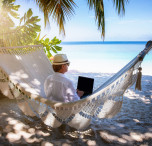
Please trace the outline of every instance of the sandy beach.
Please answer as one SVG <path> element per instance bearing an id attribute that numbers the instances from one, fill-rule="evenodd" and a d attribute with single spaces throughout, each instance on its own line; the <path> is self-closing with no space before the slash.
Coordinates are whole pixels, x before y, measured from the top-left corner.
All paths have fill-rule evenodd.
<path id="1" fill-rule="evenodd" d="M 152 0 L 85 0 L 19 0 L 0 0 L 0 146 L 152 146 L 152 15 Z M 79 86 L 79 76 L 92 78 L 94 84 L 89 92 Z M 81 81 L 86 85 L 82 86 L 89 90 L 89 83 Z M 73 101 L 73 103 L 60 103 L 63 102 Z M 56 71 L 58 75 L 51 77 Z M 142 87 L 141 91 L 136 90 L 135 85 L 137 89 Z M 69 80 L 73 81 L 74 89 L 72 84 Z M 64 78 L 63 74 L 70 80 Z M 56 56 L 58 54 L 62 55 Z"/>
<path id="2" fill-rule="evenodd" d="M 47 127 L 37 119 L 34 120 L 34 122 L 27 119 L 22 113 L 18 107 L 15 100 L 11 100 L 1 94 L 0 95 L 0 146 L 6 146 L 11 145 L 15 146 L 26 145 L 50 146 L 54 145 L 61 146 L 59 145 L 65 146 L 74 145 L 78 146 L 79 145 L 84 145 L 84 146 L 88 145 L 92 146 L 97 145 L 97 146 L 118 145 L 135 145 L 148 146 L 152 145 L 152 76 L 143 75 L 142 80 L 142 91 L 135 91 L 133 86 L 126 90 L 123 100 L 123 105 L 120 113 L 115 116 L 114 118 L 110 119 L 105 119 L 99 124 L 92 122 L 93 123 L 89 128 L 88 126 L 88 131 L 81 133 L 77 131 L 73 132 L 72 133 L 73 129 L 69 129 L 69 131 L 62 131 L 61 128 L 55 129 L 51 129 Z"/>

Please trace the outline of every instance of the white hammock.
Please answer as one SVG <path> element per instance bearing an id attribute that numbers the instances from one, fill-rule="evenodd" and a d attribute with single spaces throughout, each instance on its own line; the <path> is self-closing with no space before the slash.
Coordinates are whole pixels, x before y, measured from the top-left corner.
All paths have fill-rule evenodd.
<path id="1" fill-rule="evenodd" d="M 25 114 L 32 117 L 36 116 L 40 118 L 45 124 L 50 126 L 56 128 L 63 124 L 68 124 L 68 125 L 77 129 L 84 129 L 88 127 L 92 118 L 99 120 L 102 118 L 110 118 L 116 115 L 120 111 L 122 104 L 124 91 L 135 82 L 137 78 L 138 69 L 145 55 L 149 52 L 152 47 L 152 43 L 150 40 L 143 51 L 123 68 L 111 78 L 97 89 L 94 93 L 86 98 L 80 100 L 75 102 L 66 103 L 62 103 L 50 101 L 46 98 L 43 87 L 44 82 L 47 76 L 53 73 L 52 67 L 50 63 L 43 50 L 42 46 L 38 45 L 31 46 L 11 47 L 4 47 L 0 48 L 0 89 L 3 94 L 11 99 L 17 99 L 17 103 L 19 107 L 23 112 Z"/>

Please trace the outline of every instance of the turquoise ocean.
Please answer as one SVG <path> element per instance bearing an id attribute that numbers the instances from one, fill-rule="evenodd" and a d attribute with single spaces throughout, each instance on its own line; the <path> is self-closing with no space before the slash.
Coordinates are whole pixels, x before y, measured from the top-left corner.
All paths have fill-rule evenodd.
<path id="1" fill-rule="evenodd" d="M 70 62 L 69 70 L 76 71 L 84 73 L 115 73 L 117 72 L 135 57 L 145 48 L 146 42 L 147 41 L 103 41 L 88 41 L 84 42 L 62 42 L 61 45 L 63 49 L 60 53 L 68 54 L 67 55 L 68 57 L 71 63 Z M 143 62 L 142 63 L 142 73 L 145 75 L 152 75 L 152 51 L 150 51 L 145 57 Z"/>

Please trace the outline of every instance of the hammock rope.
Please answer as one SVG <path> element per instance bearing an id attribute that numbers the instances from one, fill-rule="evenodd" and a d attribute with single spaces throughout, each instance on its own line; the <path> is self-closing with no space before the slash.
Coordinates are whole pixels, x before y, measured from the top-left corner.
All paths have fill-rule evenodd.
<path id="1" fill-rule="evenodd" d="M 147 53 L 151 50 L 152 46 L 152 42 L 150 40 L 147 44 L 145 49 L 124 67 L 117 73 L 97 89 L 93 93 L 93 94 L 85 98 L 78 101 L 66 103 L 62 103 L 50 101 L 46 98 L 43 87 L 43 84 L 47 76 L 54 73 L 51 65 L 43 50 L 43 47 L 39 45 L 28 46 L 8 47 L 0 47 L 0 89 L 3 94 L 11 99 L 16 99 L 19 107 L 25 115 L 33 117 L 37 116 L 39 118 L 47 125 L 56 128 L 62 125 L 62 124 L 66 124 L 79 130 L 84 129 L 88 127 L 90 123 L 92 118 L 97 120 L 101 120 L 103 118 L 111 118 L 120 112 L 123 101 L 123 95 L 126 89 L 132 85 L 137 81 L 138 71 L 142 61 Z"/>

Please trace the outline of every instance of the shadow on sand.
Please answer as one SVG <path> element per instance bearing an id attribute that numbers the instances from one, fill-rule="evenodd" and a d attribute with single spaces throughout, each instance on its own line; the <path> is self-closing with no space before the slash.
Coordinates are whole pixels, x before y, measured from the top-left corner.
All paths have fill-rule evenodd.
<path id="1" fill-rule="evenodd" d="M 89 127 L 87 131 L 81 133 L 69 127 L 62 126 L 57 129 L 52 129 L 43 124 L 40 120 L 35 118 L 34 122 L 31 120 L 26 118 L 22 113 L 18 107 L 15 100 L 11 100 L 1 94 L 0 95 L 0 145 L 3 146 L 8 145 L 6 146 L 12 145 L 16 146 L 25 145 L 34 145 L 32 146 L 40 145 L 44 146 L 59 145 L 76 145 L 74 146 L 83 145 L 85 146 L 90 145 L 100 145 L 104 146 L 109 145 L 148 145 L 146 146 L 152 145 L 152 76 L 143 76 L 142 82 L 143 86 L 143 91 L 134 91 L 132 87 L 125 92 L 123 104 L 121 111 L 118 115 L 111 119 L 104 119 L 100 125 L 93 124 Z"/>

